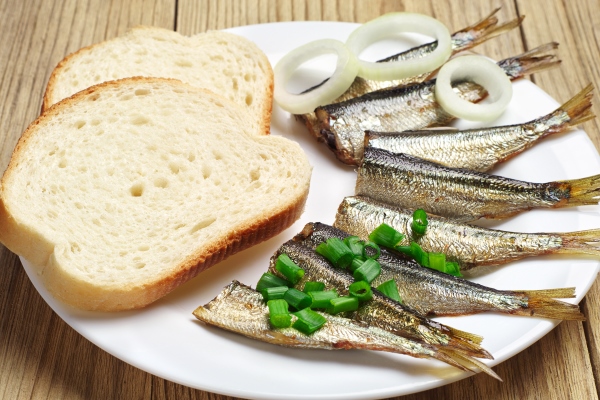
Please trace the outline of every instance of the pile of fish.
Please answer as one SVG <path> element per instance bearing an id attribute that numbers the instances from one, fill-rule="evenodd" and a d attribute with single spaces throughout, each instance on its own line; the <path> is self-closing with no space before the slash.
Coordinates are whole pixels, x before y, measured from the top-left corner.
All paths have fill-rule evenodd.
<path id="1" fill-rule="evenodd" d="M 313 136 L 326 144 L 341 162 L 358 166 L 355 195 L 341 201 L 333 227 L 318 222 L 310 223 L 291 240 L 283 244 L 271 258 L 269 272 L 281 276 L 274 265 L 279 255 L 285 254 L 305 271 L 296 287 L 301 290 L 306 281 L 324 282 L 326 291 L 333 289 L 344 296 L 355 279 L 349 272 L 335 267 L 315 251 L 315 247 L 333 237 L 341 239 L 354 235 L 366 240 L 373 230 L 384 222 L 404 234 L 405 245 L 414 238 L 425 252 L 443 252 L 449 261 L 456 262 L 463 271 L 486 265 L 499 265 L 526 257 L 557 253 L 600 255 L 600 230 L 560 233 L 521 233 L 500 231 L 467 224 L 480 218 L 504 218 L 532 208 L 576 206 L 599 203 L 600 176 L 546 183 L 529 183 L 487 174 L 494 166 L 527 149 L 546 136 L 565 131 L 594 117 L 590 110 L 592 86 L 587 87 L 552 113 L 519 125 L 463 130 L 429 128 L 447 125 L 453 118 L 435 102 L 433 72 L 404 81 L 373 82 L 358 78 L 347 92 L 333 103 L 319 107 L 313 113 L 300 116 Z M 261 293 L 236 281 L 227 286 L 215 299 L 195 310 L 194 315 L 201 321 L 263 341 L 290 347 L 337 349 L 362 349 L 393 352 L 421 358 L 434 358 L 466 371 L 482 371 L 501 379 L 479 359 L 491 359 L 492 355 L 481 346 L 482 337 L 431 320 L 432 316 L 451 316 L 490 312 L 564 320 L 584 320 L 578 306 L 559 300 L 575 297 L 575 288 L 520 291 L 498 290 L 424 267 L 392 250 L 382 249 L 379 259 L 381 274 L 370 284 L 374 287 L 393 278 L 402 302 L 388 298 L 375 289 L 373 298 L 353 311 L 334 316 L 322 312 L 328 323 L 309 336 L 291 328 L 275 329 L 270 326 L 268 309 Z M 519 25 L 521 18 L 499 26 L 496 11 L 483 20 L 452 35 L 454 53 L 463 51 Z M 498 63 L 512 80 L 559 64 L 554 55 L 543 55 L 557 47 L 552 43 Z M 486 90 L 473 82 L 459 82 L 454 89 L 472 103 L 486 97 Z M 419 207 L 428 213 L 429 223 L 425 234 L 417 236 L 411 231 L 412 212 Z M 418 57 L 436 48 L 434 42 L 394 56 L 389 59 Z"/>

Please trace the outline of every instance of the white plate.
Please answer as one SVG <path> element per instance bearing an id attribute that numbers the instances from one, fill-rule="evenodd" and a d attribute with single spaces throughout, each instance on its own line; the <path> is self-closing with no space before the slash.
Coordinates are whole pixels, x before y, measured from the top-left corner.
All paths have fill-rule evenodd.
<path id="1" fill-rule="evenodd" d="M 353 169 L 340 164 L 326 148 L 310 137 L 304 127 L 276 106 L 273 113 L 272 133 L 298 141 L 307 153 L 314 168 L 310 193 L 305 212 L 300 220 L 279 236 L 232 257 L 187 283 L 165 298 L 140 311 L 109 314 L 83 312 L 65 306 L 50 296 L 29 264 L 23 260 L 24 267 L 37 290 L 62 319 L 89 340 L 113 355 L 139 368 L 166 379 L 195 388 L 238 397 L 270 399 L 357 399 L 389 397 L 421 391 L 462 379 L 470 375 L 436 361 L 418 360 L 405 356 L 363 351 L 334 351 L 289 349 L 259 342 L 200 323 L 190 314 L 197 306 L 205 304 L 233 279 L 253 285 L 267 268 L 269 258 L 279 245 L 293 236 L 309 221 L 333 222 L 337 207 L 344 196 L 353 194 L 355 175 Z M 534 148 L 515 158 L 497 170 L 500 174 L 531 181 L 547 181 L 574 178 L 600 173 L 600 158 L 584 131 L 578 130 L 570 133 L 548 138 Z M 473 278 L 480 283 L 500 289 L 531 289 L 573 286 L 577 288 L 577 302 L 584 296 L 598 273 L 599 262 L 589 259 L 543 257 L 511 264 L 503 268 L 489 269 Z M 439 319 L 446 324 L 484 336 L 483 344 L 496 358 L 487 365 L 493 366 L 526 348 L 552 329 L 557 323 L 541 319 L 488 314 L 474 316 Z M 240 27 L 230 30 L 256 42 L 274 63 L 289 50 L 309 41 L 326 37 L 344 40 L 357 24 L 318 22 L 293 22 Z M 600 227 L 599 206 L 585 208 L 530 212 L 494 225 L 500 228 L 518 231 L 567 231 Z M 503 124 L 524 122 L 553 110 L 559 104 L 531 82 L 521 81 L 514 85 L 514 98 L 507 112 L 498 122 Z M 576 93 L 562 93 L 562 103 Z"/>

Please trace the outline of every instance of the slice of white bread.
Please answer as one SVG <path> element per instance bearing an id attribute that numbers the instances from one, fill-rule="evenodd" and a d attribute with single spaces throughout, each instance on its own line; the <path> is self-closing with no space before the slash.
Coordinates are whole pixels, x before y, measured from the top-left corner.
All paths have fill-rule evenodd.
<path id="1" fill-rule="evenodd" d="M 211 92 L 168 79 L 148 78 L 128 78 L 91 87 L 57 104 L 31 124 L 20 139 L 0 183 L 0 241 L 9 249 L 39 267 L 42 280 L 53 296 L 80 309 L 110 311 L 140 308 L 158 299 L 200 272 L 234 253 L 272 237 L 291 225 L 302 213 L 309 188 L 311 169 L 305 154 L 298 144 L 281 136 L 255 134 L 261 127 L 245 109 Z"/>
<path id="2" fill-rule="evenodd" d="M 273 73 L 271 66 L 265 54 L 252 42 L 238 35 L 220 31 L 211 31 L 188 37 L 169 30 L 153 27 L 141 26 L 132 29 L 122 36 L 84 48 L 68 56 L 59 63 L 51 75 L 45 92 L 42 111 L 61 100 L 91 86 L 107 81 L 136 76 L 170 78 L 177 79 L 196 87 L 208 89 L 250 109 L 254 117 L 261 122 L 263 130 L 259 133 L 268 134 L 272 107 Z"/>

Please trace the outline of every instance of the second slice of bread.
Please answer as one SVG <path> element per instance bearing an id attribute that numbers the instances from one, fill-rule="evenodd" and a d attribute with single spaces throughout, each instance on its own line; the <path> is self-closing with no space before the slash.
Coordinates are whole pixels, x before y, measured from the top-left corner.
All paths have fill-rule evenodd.
<path id="1" fill-rule="evenodd" d="M 267 134 L 269 130 L 272 104 L 273 72 L 267 57 L 253 42 L 237 35 L 221 31 L 211 31 L 188 37 L 169 30 L 155 27 L 140 26 L 129 30 L 125 35 L 84 48 L 68 56 L 57 65 L 50 77 L 44 97 L 43 111 L 59 101 L 79 91 L 103 82 L 136 76 L 170 78 L 177 79 L 194 86 L 210 90 L 247 108 L 262 125 L 261 133 Z"/>
<path id="2" fill-rule="evenodd" d="M 309 187 L 311 168 L 303 151 L 296 143 L 279 136 L 255 134 L 261 127 L 246 110 L 215 94 L 170 79 L 131 78 L 94 86 L 59 103 L 31 124 L 18 143 L 0 185 L 0 239 L 9 249 L 38 266 L 42 280 L 52 294 L 67 303 L 83 309 L 112 311 L 143 307 L 161 297 L 205 269 L 236 252 L 270 238 L 291 225 L 302 213 Z"/>

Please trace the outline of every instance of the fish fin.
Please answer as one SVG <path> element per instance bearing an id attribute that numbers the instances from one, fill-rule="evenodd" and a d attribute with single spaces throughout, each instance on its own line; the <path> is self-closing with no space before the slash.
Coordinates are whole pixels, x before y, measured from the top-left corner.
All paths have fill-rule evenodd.
<path id="1" fill-rule="evenodd" d="M 482 362 L 460 352 L 452 349 L 448 349 L 444 348 L 439 350 L 439 352 L 444 353 L 458 363 L 460 363 L 463 367 L 472 372 L 478 372 L 477 369 L 478 369 L 487 374 L 500 381 L 502 380 L 493 370 Z"/>
<path id="2" fill-rule="evenodd" d="M 474 25 L 469 29 L 477 32 L 473 34 L 477 35 L 469 47 L 473 47 L 513 29 L 519 26 L 522 22 L 525 16 L 521 16 L 506 23 L 497 26 L 498 19 L 495 15 L 501 8 L 497 8 L 487 17 L 475 25 Z"/>
<path id="3" fill-rule="evenodd" d="M 535 290 L 530 290 L 518 291 L 519 293 L 523 293 L 527 296 L 530 297 L 551 299 L 568 298 L 576 298 L 575 292 L 576 288 L 574 287 L 568 287 L 566 288 L 549 289 Z"/>
<path id="4" fill-rule="evenodd" d="M 482 337 L 478 335 L 463 331 L 448 326 L 444 326 L 450 331 L 451 338 L 447 346 L 461 351 L 469 356 L 488 359 L 493 359 L 493 356 L 488 351 L 481 347 Z"/>
<path id="5" fill-rule="evenodd" d="M 568 195 L 566 199 L 566 205 L 571 206 L 591 205 L 598 204 L 600 197 L 600 174 L 578 179 L 563 181 L 556 181 L 557 184 L 566 186 L 568 190 Z M 554 207 L 564 207 L 565 205 L 563 201 L 559 201 Z"/>
<path id="6" fill-rule="evenodd" d="M 583 321 L 587 318 L 580 312 L 578 305 L 568 303 L 550 298 L 531 295 L 528 299 L 528 307 L 526 308 L 515 311 L 514 314 L 518 315 L 538 317 L 561 320 L 566 320 Z"/>
<path id="7" fill-rule="evenodd" d="M 591 230 L 577 231 L 573 232 L 561 233 L 556 233 L 562 240 L 562 245 L 558 252 L 565 254 L 586 254 L 596 256 L 600 256 L 600 229 L 593 229 Z"/>
<path id="8" fill-rule="evenodd" d="M 453 336 L 457 337 L 461 339 L 466 340 L 473 343 L 478 345 L 482 343 L 483 337 L 478 335 L 446 326 L 451 332 Z"/>
<path id="9" fill-rule="evenodd" d="M 497 63 L 513 81 L 514 80 L 530 74 L 558 66 L 562 62 L 553 54 L 543 54 L 553 50 L 554 50 L 558 47 L 558 43 L 554 42 L 551 42 L 528 51 L 520 55 L 503 60 Z"/>
<path id="10" fill-rule="evenodd" d="M 581 91 L 566 103 L 559 108 L 569 114 L 570 121 L 567 123 L 572 126 L 578 125 L 595 117 L 591 110 L 592 105 L 591 101 L 593 96 L 592 92 L 593 88 L 593 84 L 590 84 Z"/>

